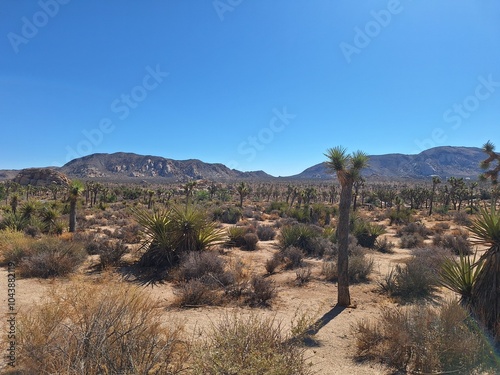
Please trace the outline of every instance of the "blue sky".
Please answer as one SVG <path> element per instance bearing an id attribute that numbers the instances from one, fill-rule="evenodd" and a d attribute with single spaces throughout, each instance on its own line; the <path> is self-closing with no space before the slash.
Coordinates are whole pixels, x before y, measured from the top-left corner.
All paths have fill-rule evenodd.
<path id="1" fill-rule="evenodd" d="M 0 170 L 64 164 L 71 159 L 93 153 L 132 152 L 183 160 L 193 158 L 208 162 L 219 162 L 240 170 L 263 170 L 275 176 L 290 176 L 322 161 L 327 148 L 342 145 L 350 151 L 361 150 L 373 155 L 391 153 L 413 154 L 435 146 L 480 146 L 488 140 L 499 143 L 500 107 L 500 4 L 497 0 L 386 1 L 318 0 L 214 0 L 204 1 L 182 0 L 84 0 L 0 0 L 0 123 L 1 129 Z"/>

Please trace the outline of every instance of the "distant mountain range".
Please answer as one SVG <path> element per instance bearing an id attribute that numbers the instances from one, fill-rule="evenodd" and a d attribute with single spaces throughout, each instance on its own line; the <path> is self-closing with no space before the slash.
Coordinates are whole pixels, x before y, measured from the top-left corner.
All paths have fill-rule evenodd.
<path id="1" fill-rule="evenodd" d="M 362 175 L 366 177 L 386 179 L 422 179 L 430 176 L 437 175 L 443 178 L 454 176 L 466 178 L 477 179 L 481 171 L 479 163 L 487 157 L 483 151 L 479 148 L 467 147 L 462 147 L 442 146 L 429 149 L 415 155 L 396 154 L 374 155 L 369 157 L 369 167 L 362 170 Z M 301 173 L 289 178 L 300 179 L 331 179 L 332 175 L 325 167 L 324 163 L 320 163 L 307 169 Z"/>
<path id="2" fill-rule="evenodd" d="M 220 163 L 206 163 L 196 159 L 184 160 L 175 160 L 157 156 L 149 156 L 120 152 L 110 154 L 102 153 L 94 154 L 75 159 L 60 167 L 51 167 L 56 171 L 66 174 L 69 178 L 110 180 L 123 182 L 128 181 L 156 180 L 185 181 L 190 179 L 223 180 L 239 180 L 243 179 L 262 180 L 282 179 L 311 180 L 333 179 L 334 175 L 328 171 L 323 162 L 311 167 L 296 175 L 287 177 L 274 177 L 262 171 L 246 172 L 231 169 Z M 476 179 L 481 172 L 479 165 L 486 157 L 480 148 L 443 146 L 430 149 L 415 155 L 396 154 L 376 155 L 370 156 L 369 167 L 362 171 L 362 175 L 371 179 L 419 179 L 428 178 L 433 175 L 438 175 L 443 178 L 452 176 Z M 20 172 L 15 170 L 2 170 L 0 174 L 0 180 L 12 179 Z"/>

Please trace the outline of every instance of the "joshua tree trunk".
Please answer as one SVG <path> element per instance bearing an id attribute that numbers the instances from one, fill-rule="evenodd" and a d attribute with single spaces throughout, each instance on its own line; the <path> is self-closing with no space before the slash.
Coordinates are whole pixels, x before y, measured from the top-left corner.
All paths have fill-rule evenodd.
<path id="1" fill-rule="evenodd" d="M 75 232 L 76 228 L 76 210 L 77 200 L 75 199 L 71 199 L 70 202 L 69 222 L 69 232 Z"/>
<path id="2" fill-rule="evenodd" d="M 348 265 L 348 252 L 349 222 L 350 208 L 352 196 L 352 184 L 348 184 L 342 186 L 341 190 L 339 208 L 339 220 L 337 230 L 339 252 L 338 253 L 338 304 L 342 306 L 347 306 L 351 305 L 349 288 Z"/>

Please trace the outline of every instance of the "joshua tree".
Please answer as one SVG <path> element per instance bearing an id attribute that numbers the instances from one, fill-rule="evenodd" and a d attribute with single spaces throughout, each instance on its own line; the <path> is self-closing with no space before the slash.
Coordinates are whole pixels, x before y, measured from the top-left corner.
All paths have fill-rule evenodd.
<path id="1" fill-rule="evenodd" d="M 359 178 L 361 170 L 368 165 L 368 156 L 363 152 L 357 151 L 348 156 L 346 149 L 340 146 L 328 149 L 325 155 L 328 159 L 325 163 L 328 169 L 336 174 L 340 183 L 341 187 L 339 210 L 339 220 L 337 230 L 338 243 L 339 247 L 338 254 L 338 298 L 337 305 L 346 307 L 351 305 L 349 289 L 348 262 L 348 252 L 349 220 L 352 196 L 353 185 L 355 180 Z"/>
<path id="2" fill-rule="evenodd" d="M 79 181 L 74 181 L 69 185 L 68 200 L 70 205 L 69 220 L 69 232 L 75 232 L 77 223 L 76 222 L 76 209 L 78 198 L 84 189 L 84 185 Z"/>
<path id="3" fill-rule="evenodd" d="M 476 243 L 491 246 L 481 257 L 482 266 L 477 276 L 473 286 L 471 296 L 472 308 L 476 316 L 493 335 L 498 343 L 500 340 L 500 215 L 495 209 L 495 207 L 491 207 L 491 212 L 481 207 L 479 217 L 471 224 L 470 229 L 476 239 Z"/>
<path id="4" fill-rule="evenodd" d="M 432 189 L 430 197 L 429 212 L 429 216 L 431 216 L 432 215 L 434 199 L 435 197 L 435 193 L 437 186 L 437 185 L 441 183 L 441 178 L 440 180 L 439 176 L 433 176 L 432 179 Z"/>
<path id="5" fill-rule="evenodd" d="M 194 188 L 197 184 L 197 182 L 195 181 L 190 181 L 183 185 L 184 192 L 186 197 L 186 203 L 185 207 L 186 211 L 188 210 L 189 202 L 189 198 L 192 194 Z"/>
<path id="6" fill-rule="evenodd" d="M 239 206 L 242 207 L 244 198 L 250 193 L 250 189 L 246 183 L 245 182 L 241 182 L 236 188 L 237 191 L 239 195 L 240 202 Z"/>
<path id="7" fill-rule="evenodd" d="M 494 167 L 482 173 L 480 177 L 482 180 L 491 179 L 493 184 L 497 184 L 498 180 L 498 175 L 500 171 L 500 154 L 496 153 L 494 144 L 489 141 L 484 144 L 482 148 L 484 152 L 488 155 L 488 158 L 481 162 L 481 168 L 486 170 L 486 169 L 490 168 L 491 163 L 496 160 L 498 164 Z"/>

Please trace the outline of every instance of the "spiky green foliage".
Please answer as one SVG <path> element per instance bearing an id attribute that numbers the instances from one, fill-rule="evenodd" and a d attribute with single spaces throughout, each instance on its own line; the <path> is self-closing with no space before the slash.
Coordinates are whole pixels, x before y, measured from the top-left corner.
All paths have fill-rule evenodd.
<path id="1" fill-rule="evenodd" d="M 446 259 L 443 263 L 440 272 L 440 285 L 460 295 L 460 301 L 462 305 L 467 306 L 470 304 L 473 286 L 478 276 L 482 269 L 482 260 L 476 261 L 476 254 L 472 257 L 465 254 L 461 253 L 458 259 L 452 258 Z"/>
<path id="2" fill-rule="evenodd" d="M 475 242 L 479 244 L 483 244 L 491 246 L 481 257 L 483 263 L 481 271 L 477 275 L 476 280 L 473 286 L 471 296 L 472 307 L 474 312 L 477 317 L 497 340 L 500 341 L 500 238 L 500 216 L 493 206 L 489 212 L 483 208 L 480 211 L 477 218 L 473 221 L 469 228 L 475 238 Z"/>
<path id="3" fill-rule="evenodd" d="M 223 232 L 217 228 L 217 224 L 207 219 L 205 212 L 193 206 L 188 206 L 185 210 L 175 206 L 169 210 L 158 211 L 132 210 L 135 216 L 137 221 L 142 227 L 144 235 L 144 239 L 143 246 L 146 250 L 141 259 L 141 265 L 160 268 L 169 267 L 176 265 L 183 254 L 190 251 L 201 251 L 221 243 L 223 238 Z"/>

